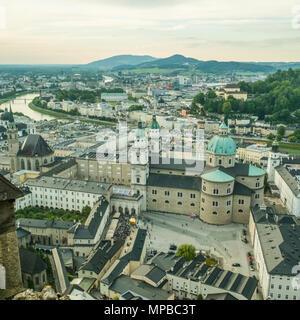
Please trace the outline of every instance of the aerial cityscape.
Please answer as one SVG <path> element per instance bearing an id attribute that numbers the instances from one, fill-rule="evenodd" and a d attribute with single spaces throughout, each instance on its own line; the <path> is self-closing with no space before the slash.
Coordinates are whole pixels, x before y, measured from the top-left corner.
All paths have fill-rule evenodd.
<path id="1" fill-rule="evenodd" d="M 10 300 L 98 300 L 99 304 L 117 300 L 173 301 L 228 300 L 300 300 L 300 128 L 300 5 L 292 1 L 279 1 L 275 7 L 268 1 L 245 1 L 244 9 L 238 6 L 239 1 L 200 1 L 68 0 L 39 3 L 33 0 L 23 2 L 16 0 L 14 6 L 7 0 L 0 7 L 0 302 Z M 123 314 L 112 307 L 105 314 Z M 135 318 L 139 310 L 132 308 L 130 315 Z M 22 15 L 26 7 L 29 15 Z"/>

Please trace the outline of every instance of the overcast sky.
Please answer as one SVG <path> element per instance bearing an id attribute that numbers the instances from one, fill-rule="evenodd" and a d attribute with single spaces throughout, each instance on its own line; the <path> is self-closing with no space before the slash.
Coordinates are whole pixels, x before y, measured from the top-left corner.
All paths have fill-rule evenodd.
<path id="1" fill-rule="evenodd" d="M 166 57 L 176 53 L 202 60 L 243 61 L 300 61 L 300 29 L 292 28 L 292 20 L 297 15 L 293 11 L 298 4 L 300 16 L 300 0 L 155 0 L 15 0 L 0 0 L 0 64 L 9 63 L 85 63 L 120 54 L 147 54 L 157 57 Z M 6 14 L 5 26 L 3 29 L 3 10 Z"/>

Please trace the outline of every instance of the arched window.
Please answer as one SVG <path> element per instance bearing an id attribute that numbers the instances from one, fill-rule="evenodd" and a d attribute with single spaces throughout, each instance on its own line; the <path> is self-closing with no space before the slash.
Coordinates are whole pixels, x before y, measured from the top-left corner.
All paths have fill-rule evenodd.
<path id="1" fill-rule="evenodd" d="M 212 214 L 217 215 L 217 212 L 213 212 Z"/>
<path id="2" fill-rule="evenodd" d="M 243 210 L 241 209 L 238 210 L 239 213 L 243 213 Z"/>
<path id="3" fill-rule="evenodd" d="M 195 203 L 191 203 L 191 206 L 194 207 L 195 205 Z"/>
<path id="4" fill-rule="evenodd" d="M 24 159 L 21 159 L 21 170 L 24 170 L 25 168 L 25 166 Z"/>
<path id="5" fill-rule="evenodd" d="M 230 210 L 229 211 L 228 209 L 227 214 L 230 214 Z"/>
<path id="6" fill-rule="evenodd" d="M 182 205 L 182 202 L 178 202 L 178 205 Z"/>
<path id="7" fill-rule="evenodd" d="M 31 170 L 31 164 L 30 160 L 27 160 L 27 170 Z"/>
<path id="8" fill-rule="evenodd" d="M 45 159 L 44 162 L 44 164 L 47 164 L 47 159 Z"/>
<path id="9" fill-rule="evenodd" d="M 37 160 L 36 159 L 35 165 L 37 172 L 40 168 L 39 161 Z"/>
<path id="10" fill-rule="evenodd" d="M 169 200 L 165 200 L 165 203 L 168 204 L 169 204 Z"/>
<path id="11" fill-rule="evenodd" d="M 157 200 L 155 199 L 153 199 L 152 202 L 157 202 Z"/>

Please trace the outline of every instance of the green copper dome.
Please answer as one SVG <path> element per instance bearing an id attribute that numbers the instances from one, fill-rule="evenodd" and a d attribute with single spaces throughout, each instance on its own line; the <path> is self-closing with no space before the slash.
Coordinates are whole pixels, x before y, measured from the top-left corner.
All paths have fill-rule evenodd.
<path id="1" fill-rule="evenodd" d="M 156 115 L 154 114 L 153 113 L 152 120 L 149 125 L 149 128 L 152 129 L 160 129 L 159 123 L 158 123 L 156 119 Z"/>
<path id="2" fill-rule="evenodd" d="M 236 144 L 232 138 L 228 136 L 219 136 L 217 135 L 212 138 L 209 142 L 207 146 L 207 152 L 210 153 L 217 155 L 232 155 L 236 154 Z"/>

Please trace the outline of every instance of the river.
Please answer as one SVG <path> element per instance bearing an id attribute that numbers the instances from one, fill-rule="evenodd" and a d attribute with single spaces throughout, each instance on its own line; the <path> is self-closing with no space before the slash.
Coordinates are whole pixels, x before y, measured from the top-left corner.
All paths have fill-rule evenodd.
<path id="1" fill-rule="evenodd" d="M 32 119 L 36 121 L 47 120 L 51 120 L 55 119 L 54 117 L 47 115 L 42 114 L 29 108 L 28 104 L 36 97 L 40 95 L 38 94 L 27 94 L 20 96 L 15 99 L 13 99 L 9 102 L 0 105 L 0 109 L 5 110 L 6 106 L 9 110 L 10 103 L 11 105 L 13 113 L 14 112 L 20 112 Z"/>

